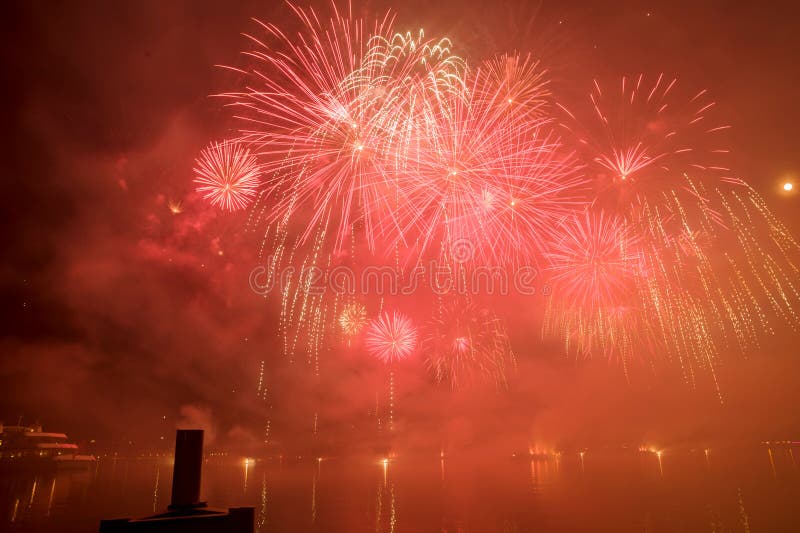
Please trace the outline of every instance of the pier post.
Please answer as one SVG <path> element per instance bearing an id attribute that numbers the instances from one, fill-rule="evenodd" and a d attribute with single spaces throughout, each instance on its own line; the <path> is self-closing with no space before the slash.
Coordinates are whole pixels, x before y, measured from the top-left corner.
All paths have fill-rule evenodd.
<path id="1" fill-rule="evenodd" d="M 202 507 L 206 506 L 205 502 L 200 502 L 200 493 L 203 453 L 203 440 L 204 434 L 203 430 L 179 430 L 176 436 L 171 503 L 168 508 L 174 510 Z"/>

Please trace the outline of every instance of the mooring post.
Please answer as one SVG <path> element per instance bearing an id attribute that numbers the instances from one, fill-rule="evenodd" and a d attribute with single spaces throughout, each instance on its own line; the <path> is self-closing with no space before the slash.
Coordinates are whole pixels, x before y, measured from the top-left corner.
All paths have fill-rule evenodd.
<path id="1" fill-rule="evenodd" d="M 201 478 L 203 455 L 203 430 L 182 430 L 178 429 L 176 437 L 171 503 L 168 508 L 174 510 L 197 508 L 206 506 L 205 502 L 200 501 Z"/>
<path id="2" fill-rule="evenodd" d="M 253 533 L 255 529 L 255 509 L 251 507 L 228 508 L 228 510 L 208 508 L 205 502 L 200 502 L 201 477 L 203 458 L 203 430 L 177 430 L 176 439 L 171 502 L 167 512 L 143 518 L 133 519 L 129 518 L 101 520 L 99 529 L 100 533 Z"/>

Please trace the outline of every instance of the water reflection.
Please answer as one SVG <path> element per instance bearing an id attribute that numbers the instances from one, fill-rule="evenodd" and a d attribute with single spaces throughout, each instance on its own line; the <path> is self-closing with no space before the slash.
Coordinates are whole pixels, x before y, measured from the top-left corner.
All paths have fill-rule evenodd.
<path id="1" fill-rule="evenodd" d="M 51 518 L 57 518 L 64 507 L 75 501 L 80 501 L 85 497 L 92 478 L 90 472 L 71 473 L 21 472 L 1 472 L 0 477 L 0 530 L 5 530 L 5 524 L 15 524 L 15 529 L 24 530 L 33 524 L 41 524 L 49 522 Z"/>
<path id="2" fill-rule="evenodd" d="M 382 483 L 377 483 L 377 494 L 375 530 L 376 533 L 394 533 L 397 521 L 397 510 L 395 492 L 395 485 L 389 474 L 391 460 L 384 458 L 381 462 L 383 477 Z"/>
<path id="3" fill-rule="evenodd" d="M 741 518 L 741 524 L 745 533 L 750 533 L 749 518 L 745 508 L 741 488 L 737 488 L 740 518 Z"/>
<path id="4" fill-rule="evenodd" d="M 771 448 L 768 448 L 767 451 L 771 468 L 772 474 L 773 474 L 773 478 L 777 479 L 777 470 L 776 470 L 774 458 L 773 453 Z"/>
<path id="5" fill-rule="evenodd" d="M 312 484 L 311 507 L 311 520 L 312 524 L 316 522 L 316 509 L 317 487 L 318 471 L 313 471 Z"/>
<path id="6" fill-rule="evenodd" d="M 400 531 L 592 531 L 600 529 L 620 531 L 666 530 L 717 531 L 800 531 L 800 511 L 795 504 L 800 493 L 800 478 L 792 449 L 774 445 L 742 451 L 704 448 L 691 450 L 631 451 L 590 450 L 579 452 L 499 458 L 438 453 L 430 456 L 379 458 L 209 458 L 204 468 L 202 497 L 217 507 L 250 505 L 256 508 L 256 530 L 260 533 L 288 531 L 371 531 L 385 533 Z M 171 464 L 164 458 L 107 458 L 101 459 L 95 469 L 86 472 L 4 473 L 0 476 L 0 531 L 95 531 L 100 517 L 142 516 L 161 511 L 169 501 L 163 495 L 171 485 Z"/>
<path id="7" fill-rule="evenodd" d="M 53 500 L 55 493 L 57 478 L 54 476 L 51 482 L 50 487 L 50 492 L 47 506 L 45 514 L 45 517 L 49 517 L 51 513 L 53 502 Z"/>
<path id="8" fill-rule="evenodd" d="M 158 504 L 158 495 L 160 476 L 160 465 L 156 463 L 155 470 L 155 479 L 153 493 L 153 503 L 152 512 L 155 513 L 159 511 Z"/>
<path id="9" fill-rule="evenodd" d="M 256 533 L 261 533 L 262 531 L 266 531 L 267 525 L 267 508 L 268 496 L 267 477 L 266 472 L 262 473 L 261 490 L 261 497 L 256 520 Z"/>

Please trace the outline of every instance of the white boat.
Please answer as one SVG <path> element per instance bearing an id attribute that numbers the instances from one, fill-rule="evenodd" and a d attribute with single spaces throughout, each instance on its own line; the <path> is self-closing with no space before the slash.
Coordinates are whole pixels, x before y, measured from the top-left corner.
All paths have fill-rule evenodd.
<path id="1" fill-rule="evenodd" d="M 62 469 L 67 468 L 82 468 L 94 464 L 96 460 L 95 456 L 81 454 L 78 446 L 68 441 L 67 435 L 63 433 L 43 432 L 41 425 L 29 426 L 5 426 L 0 423 L 0 467 L 18 467 L 23 468 L 38 467 Z"/>

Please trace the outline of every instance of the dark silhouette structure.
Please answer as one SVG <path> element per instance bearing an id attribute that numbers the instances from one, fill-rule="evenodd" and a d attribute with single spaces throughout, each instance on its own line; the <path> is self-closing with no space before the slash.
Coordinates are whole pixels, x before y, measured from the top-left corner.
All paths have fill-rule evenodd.
<path id="1" fill-rule="evenodd" d="M 228 532 L 233 533 L 252 533 L 254 529 L 254 507 L 231 508 L 227 510 L 208 508 L 205 502 L 200 501 L 200 493 L 203 453 L 203 430 L 177 430 L 176 441 L 171 503 L 165 513 L 144 518 L 134 519 L 126 518 L 100 521 L 99 533 L 181 533 L 185 532 L 204 533 Z"/>
<path id="2" fill-rule="evenodd" d="M 170 510 L 193 509 L 205 507 L 205 502 L 200 502 L 200 489 L 202 468 L 203 438 L 203 430 L 178 430 L 176 436 L 171 503 L 168 508 Z"/>

